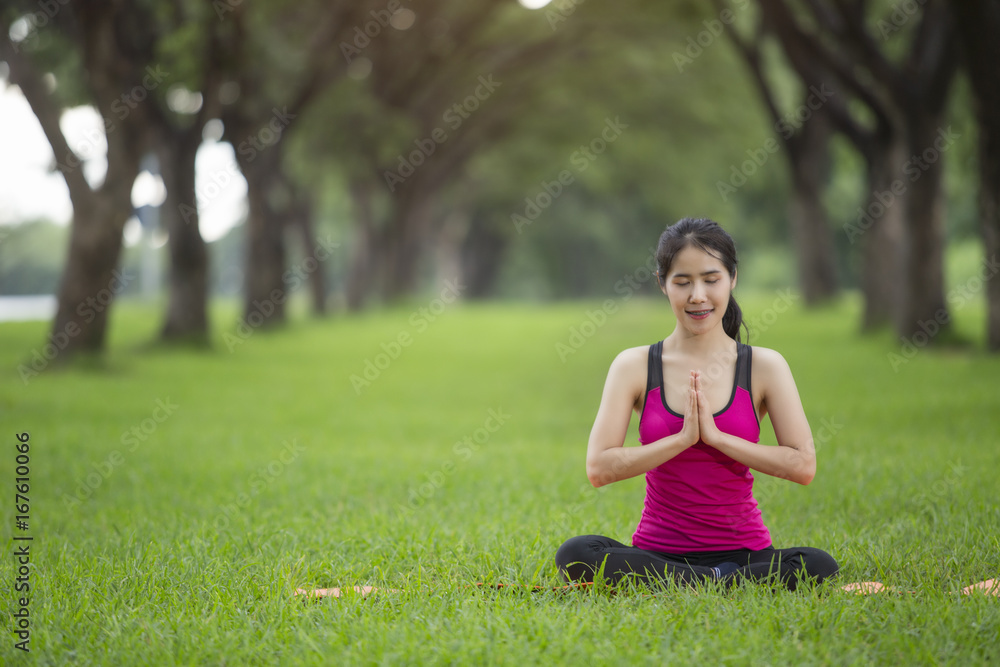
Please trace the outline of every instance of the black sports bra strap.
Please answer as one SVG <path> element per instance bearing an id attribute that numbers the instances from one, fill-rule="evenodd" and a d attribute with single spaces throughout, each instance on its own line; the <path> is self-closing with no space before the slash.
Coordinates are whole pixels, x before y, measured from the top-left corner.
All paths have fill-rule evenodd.
<path id="1" fill-rule="evenodd" d="M 661 387 L 663 383 L 662 368 L 662 352 L 663 340 L 651 345 L 649 349 L 646 396 L 655 388 Z"/>
<path id="2" fill-rule="evenodd" d="M 663 340 L 649 346 L 646 396 L 652 389 L 663 386 L 663 377 L 662 356 Z M 752 347 L 738 342 L 738 353 L 736 367 L 736 385 L 751 393 Z"/>
<path id="3" fill-rule="evenodd" d="M 749 345 L 738 343 L 738 354 L 736 372 L 736 381 L 738 386 L 750 393 L 751 389 L 750 381 L 751 377 L 752 355 L 752 347 Z"/>

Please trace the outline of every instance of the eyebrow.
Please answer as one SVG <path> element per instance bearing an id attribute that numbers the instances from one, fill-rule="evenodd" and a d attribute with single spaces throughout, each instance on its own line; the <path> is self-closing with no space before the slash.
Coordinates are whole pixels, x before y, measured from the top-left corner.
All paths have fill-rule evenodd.
<path id="1" fill-rule="evenodd" d="M 671 278 L 675 278 L 682 277 L 686 278 L 690 278 L 692 274 L 682 273 L 672 274 Z M 701 276 L 705 276 L 715 274 L 719 274 L 722 272 L 718 270 L 709 270 L 700 274 Z"/>

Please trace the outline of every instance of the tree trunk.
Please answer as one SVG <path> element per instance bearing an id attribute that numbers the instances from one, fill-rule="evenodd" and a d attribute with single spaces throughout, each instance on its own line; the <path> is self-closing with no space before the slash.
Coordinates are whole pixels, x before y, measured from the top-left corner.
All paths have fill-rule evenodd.
<path id="1" fill-rule="evenodd" d="M 290 195 L 289 220 L 300 232 L 303 245 L 303 265 L 296 279 L 304 274 L 310 292 L 311 308 L 314 316 L 320 317 L 326 314 L 327 306 L 327 293 L 324 266 L 324 262 L 330 258 L 328 253 L 318 253 L 319 247 L 315 231 L 312 202 L 304 191 L 293 183 L 283 173 L 284 183 Z"/>
<path id="2" fill-rule="evenodd" d="M 262 163 L 242 170 L 248 182 L 249 211 L 247 220 L 244 319 L 248 322 L 262 317 L 261 323 L 253 326 L 268 326 L 285 321 L 285 305 L 288 295 L 282 278 L 286 264 L 284 229 L 283 221 L 273 208 L 270 199 L 270 188 L 273 175 Z"/>
<path id="3" fill-rule="evenodd" d="M 373 192 L 373 182 L 356 177 L 351 181 L 349 189 L 354 211 L 355 223 L 353 227 L 355 234 L 352 245 L 352 251 L 346 285 L 346 304 L 349 311 L 357 311 L 363 308 L 372 292 L 375 264 L 374 249 L 377 245 L 375 221 L 372 203 Z"/>
<path id="4" fill-rule="evenodd" d="M 286 317 L 286 304 L 289 294 L 283 278 L 286 266 L 284 211 L 275 210 L 276 199 L 288 199 L 274 189 L 280 184 L 281 140 L 261 150 L 252 152 L 237 151 L 237 160 L 248 186 L 248 215 L 246 225 L 246 258 L 244 288 L 244 321 L 255 329 L 285 322 Z M 244 127 L 232 127 L 233 136 L 253 136 L 249 125 Z"/>
<path id="5" fill-rule="evenodd" d="M 903 185 L 907 228 L 902 249 L 903 275 L 907 288 L 903 296 L 896 323 L 897 335 L 908 338 L 931 327 L 936 332 L 948 329 L 949 317 L 944 291 L 943 252 L 945 244 L 943 174 L 943 153 L 950 147 L 946 142 L 946 134 L 940 132 L 942 119 L 921 113 L 909 119 L 909 152 L 899 178 Z"/>
<path id="6" fill-rule="evenodd" d="M 445 217 L 436 235 L 434 246 L 434 266 L 436 277 L 436 283 L 441 284 L 447 280 L 458 281 L 461 285 L 461 248 L 470 231 L 469 211 L 467 206 L 456 206 Z"/>
<path id="7" fill-rule="evenodd" d="M 996 38 L 1000 31 L 1000 5 L 989 0 L 967 0 L 953 5 L 964 49 L 965 65 L 972 88 L 979 133 L 979 210 L 986 260 L 982 276 L 986 281 L 987 305 L 987 346 L 990 351 L 1000 351 L 1000 278 L 997 274 L 1000 257 L 1000 72 L 995 65 L 1000 59 L 1000 41 Z"/>
<path id="8" fill-rule="evenodd" d="M 199 228 L 199 219 L 195 189 L 195 159 L 201 140 L 201 127 L 173 132 L 159 151 L 163 167 L 162 172 L 167 194 L 162 216 L 169 238 L 170 267 L 168 304 L 164 323 L 160 336 L 164 341 L 188 341 L 204 343 L 208 340 L 207 300 L 208 296 L 208 252 Z"/>
<path id="9" fill-rule="evenodd" d="M 895 313 L 899 312 L 906 286 L 902 271 L 901 250 L 905 232 L 905 206 L 892 192 L 893 183 L 898 181 L 906 154 L 905 145 L 897 139 L 887 139 L 881 147 L 872 150 L 867 177 L 868 196 L 863 209 L 859 209 L 857 221 L 846 227 L 850 243 L 861 242 L 861 285 L 864 301 L 862 330 L 869 331 L 893 324 L 896 320 Z"/>
<path id="10" fill-rule="evenodd" d="M 1000 257 L 1000 121 L 1000 104 L 993 107 L 993 127 L 989 128 L 990 137 L 980 144 L 980 183 L 979 204 L 986 259 L 984 266 L 987 294 L 987 345 L 989 350 L 1000 353 L 1000 279 L 997 274 Z M 997 81 L 994 90 L 1000 89 Z M 994 104 L 999 101 L 994 98 Z"/>
<path id="11" fill-rule="evenodd" d="M 838 286 L 835 249 L 822 196 L 828 182 L 830 167 L 829 142 L 832 130 L 826 115 L 819 111 L 805 123 L 798 134 L 787 142 L 793 192 L 788 208 L 797 260 L 800 287 L 807 306 L 816 305 L 836 296 Z"/>
<path id="12" fill-rule="evenodd" d="M 432 198 L 426 191 L 393 201 L 392 215 L 388 228 L 382 236 L 383 240 L 377 249 L 382 280 L 382 294 L 388 302 L 414 293 L 419 285 L 419 274 L 420 264 L 425 252 L 424 242 L 432 232 Z"/>
<path id="13" fill-rule="evenodd" d="M 940 287 L 940 172 L 926 174 L 917 188 L 908 188 L 906 162 L 914 145 L 927 139 L 925 128 L 942 117 L 956 63 L 956 45 L 949 12 L 954 3 L 933 0 L 923 3 L 916 32 L 903 59 L 891 58 L 869 31 L 866 3 L 804 2 L 808 12 L 796 12 L 785 0 L 759 0 L 761 8 L 781 40 L 788 59 L 805 82 L 818 70 L 827 70 L 874 115 L 875 128 L 871 131 L 857 123 L 846 104 L 835 98 L 826 103 L 832 118 L 868 161 L 870 196 L 855 222 L 844 226 L 852 243 L 862 239 L 862 287 L 866 300 L 862 328 L 869 329 L 891 322 L 901 335 L 911 335 L 923 317 L 939 318 L 943 299 Z M 813 28 L 804 29 L 799 16 L 809 13 Z M 837 46 L 835 51 L 824 45 L 823 33 Z"/>
<path id="14" fill-rule="evenodd" d="M 509 244 L 509 236 L 498 232 L 489 223 L 489 218 L 483 218 L 481 214 L 474 214 L 469 231 L 461 250 L 461 269 L 462 283 L 467 286 L 469 298 L 478 299 L 485 298 L 495 294 L 497 281 L 502 267 L 502 262 Z"/>
<path id="15" fill-rule="evenodd" d="M 136 277 L 117 270 L 122 248 L 122 234 L 125 222 L 131 214 L 130 183 L 128 188 L 121 187 L 95 192 L 85 201 L 74 199 L 68 257 L 59 288 L 57 313 L 52 327 L 52 342 L 60 351 L 58 361 L 66 361 L 78 353 L 96 353 L 102 351 L 106 340 L 108 314 L 113 299 Z"/>
<path id="16" fill-rule="evenodd" d="M 19 86 L 47 138 L 68 188 L 73 210 L 68 253 L 58 292 L 57 312 L 52 324 L 50 342 L 58 352 L 52 360 L 65 363 L 78 353 L 97 353 L 103 350 L 107 334 L 108 314 L 113 300 L 134 277 L 118 271 L 124 225 L 132 213 L 131 194 L 146 136 L 143 132 L 143 110 L 141 105 L 125 118 L 110 123 L 105 119 L 107 147 L 107 169 L 104 183 L 95 190 L 83 176 L 83 162 L 69 146 L 60 126 L 62 109 L 45 82 L 43 70 L 36 67 L 30 56 L 17 50 L 6 37 L 0 38 L 0 58 L 8 64 L 10 82 Z M 98 3 L 79 9 L 75 17 L 80 25 L 79 44 L 96 108 L 108 119 L 112 102 L 136 73 L 126 67 L 113 68 L 110 64 L 119 62 L 118 43 L 115 39 L 115 11 Z M 9 32 L 9 24 L 0 16 L 0 31 Z"/>

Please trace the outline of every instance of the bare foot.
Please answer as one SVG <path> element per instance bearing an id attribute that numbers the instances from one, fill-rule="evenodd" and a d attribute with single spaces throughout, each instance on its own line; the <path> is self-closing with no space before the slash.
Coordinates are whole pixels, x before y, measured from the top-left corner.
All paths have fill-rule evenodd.
<path id="1" fill-rule="evenodd" d="M 872 581 L 870 582 L 862 582 L 850 583 L 841 587 L 841 589 L 849 592 L 853 592 L 860 595 L 867 595 L 882 592 L 888 589 L 881 583 Z"/>
<path id="2" fill-rule="evenodd" d="M 1000 597 L 1000 580 L 994 579 L 989 579 L 966 587 L 961 590 L 962 594 L 969 595 L 975 593 L 980 593 L 988 595 L 992 595 Z"/>

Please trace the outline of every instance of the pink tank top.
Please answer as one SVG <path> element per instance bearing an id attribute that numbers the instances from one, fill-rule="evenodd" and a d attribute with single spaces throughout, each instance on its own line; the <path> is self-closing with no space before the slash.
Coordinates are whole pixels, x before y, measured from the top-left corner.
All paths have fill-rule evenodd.
<path id="1" fill-rule="evenodd" d="M 643 512 L 633 537 L 633 545 L 643 549 L 674 554 L 742 549 L 760 550 L 771 546 L 771 539 L 752 493 L 753 477 L 748 467 L 700 441 L 670 460 L 646 473 L 646 493 Z M 732 393 L 728 405 L 713 417 L 720 430 L 752 442 L 759 442 L 760 426 L 753 403 L 750 385 L 752 347 L 738 342 L 738 354 Z M 662 341 L 650 346 L 646 397 L 639 425 L 639 441 L 644 445 L 680 432 L 684 417 L 668 408 L 663 390 Z"/>

